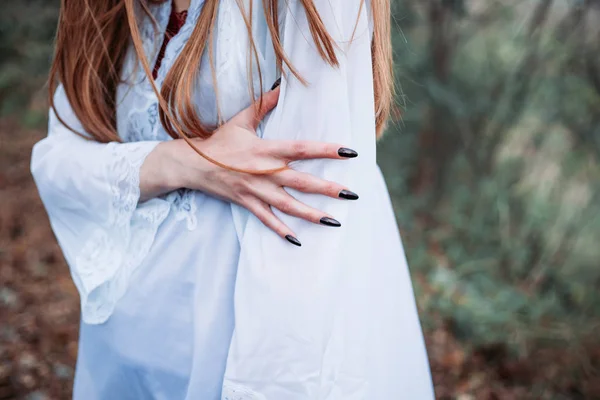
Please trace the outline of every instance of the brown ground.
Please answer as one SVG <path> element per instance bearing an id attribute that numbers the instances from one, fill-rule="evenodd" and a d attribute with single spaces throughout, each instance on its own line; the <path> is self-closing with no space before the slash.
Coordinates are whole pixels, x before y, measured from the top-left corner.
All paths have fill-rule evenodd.
<path id="1" fill-rule="evenodd" d="M 0 121 L 0 321 L 0 399 L 67 399 L 72 383 L 73 369 L 77 351 L 77 338 L 79 314 L 77 293 L 71 281 L 61 253 L 49 225 L 48 220 L 29 173 L 30 148 L 41 136 L 40 132 L 17 130 L 14 125 Z M 38 390 L 40 395 L 25 396 Z"/>
<path id="2" fill-rule="evenodd" d="M 0 120 L 0 400 L 17 399 L 39 400 L 69 399 L 77 351 L 77 338 L 79 318 L 78 296 L 50 227 L 29 172 L 30 148 L 44 133 L 19 129 L 10 122 Z M 477 399 L 569 399 L 600 398 L 600 384 L 591 379 L 582 379 L 575 381 L 561 373 L 561 363 L 573 362 L 572 355 L 553 352 L 540 353 L 526 360 L 511 360 L 500 346 L 480 349 L 470 356 L 444 328 L 427 335 L 427 342 L 438 399 L 472 400 Z"/>

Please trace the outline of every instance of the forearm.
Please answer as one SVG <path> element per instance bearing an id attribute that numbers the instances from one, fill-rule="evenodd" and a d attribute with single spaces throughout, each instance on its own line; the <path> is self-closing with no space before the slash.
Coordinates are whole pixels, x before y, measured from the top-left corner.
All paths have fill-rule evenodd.
<path id="1" fill-rule="evenodd" d="M 180 140 L 173 140 L 158 144 L 150 154 L 146 158 L 140 170 L 140 203 L 185 186 L 184 181 L 185 170 L 179 166 L 181 165 L 177 157 L 177 149 L 182 144 Z"/>

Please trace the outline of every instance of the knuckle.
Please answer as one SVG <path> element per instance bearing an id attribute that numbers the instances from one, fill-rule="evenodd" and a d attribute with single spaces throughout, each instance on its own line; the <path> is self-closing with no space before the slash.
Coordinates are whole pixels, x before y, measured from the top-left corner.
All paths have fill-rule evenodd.
<path id="1" fill-rule="evenodd" d="M 253 157 L 246 160 L 245 159 L 243 163 L 240 163 L 239 167 L 246 170 L 251 171 L 260 171 L 263 167 L 262 163 L 261 163 L 259 158 L 255 157 Z M 249 175 L 244 175 L 245 179 L 251 180 L 255 176 L 251 174 Z M 252 151 L 255 152 L 254 148 Z"/>
<path id="2" fill-rule="evenodd" d="M 254 155 L 256 156 L 261 157 L 262 157 L 266 156 L 269 152 L 270 148 L 268 142 L 264 141 L 266 142 L 257 141 L 257 142 L 253 144 L 250 150 L 253 153 L 249 153 Z"/>
<path id="3" fill-rule="evenodd" d="M 238 204 L 246 208 L 252 212 L 254 213 L 253 208 L 250 203 L 249 198 L 247 195 L 239 192 L 234 192 L 233 197 L 232 195 L 231 201 L 236 204 Z"/>
<path id="4" fill-rule="evenodd" d="M 303 179 L 300 177 L 293 177 L 290 182 L 291 187 L 301 191 L 305 191 L 308 187 L 308 183 Z"/>
<path id="5" fill-rule="evenodd" d="M 267 110 L 267 111 L 271 109 L 277 105 L 278 101 L 278 96 L 270 95 L 271 96 L 266 96 L 265 101 L 265 107 Z"/>
<path id="6" fill-rule="evenodd" d="M 245 179 L 235 179 L 231 181 L 231 186 L 234 192 L 241 194 L 245 194 L 246 193 L 250 190 L 251 186 L 249 180 Z"/>
<path id="7" fill-rule="evenodd" d="M 248 153 L 249 154 L 250 154 L 259 156 L 264 155 L 266 146 L 259 141 L 255 141 L 249 146 Z"/>
<path id="8" fill-rule="evenodd" d="M 267 140 L 263 141 L 265 142 L 263 146 L 262 145 L 263 150 L 262 151 L 264 156 L 270 159 L 277 158 L 275 159 L 279 159 L 281 158 L 282 148 L 279 144 L 273 141 L 266 141 Z"/>
<path id="9" fill-rule="evenodd" d="M 340 158 L 338 151 L 342 146 L 332 144 L 328 144 L 326 148 L 324 149 L 326 158 L 331 158 L 335 159 Z"/>
<path id="10" fill-rule="evenodd" d="M 308 152 L 308 147 L 305 143 L 301 142 L 296 142 L 292 144 L 292 146 L 293 152 L 299 157 L 306 157 Z"/>
<path id="11" fill-rule="evenodd" d="M 323 149 L 325 153 L 329 157 L 337 157 L 338 155 L 337 150 L 342 146 L 337 146 L 333 144 L 327 144 Z"/>
<path id="12" fill-rule="evenodd" d="M 326 194 L 333 195 L 337 195 L 338 191 L 338 188 L 336 184 L 332 183 L 326 183 L 324 187 L 324 191 Z"/>
<path id="13" fill-rule="evenodd" d="M 318 223 L 320 219 L 320 215 L 316 211 L 312 210 L 308 210 L 304 213 L 303 214 L 303 218 L 309 222 Z"/>
<path id="14" fill-rule="evenodd" d="M 279 210 L 286 214 L 289 214 L 294 211 L 292 210 L 294 209 L 292 203 L 289 201 L 281 201 L 278 205 Z"/>
<path id="15" fill-rule="evenodd" d="M 273 231 L 283 237 L 287 234 L 288 230 L 278 219 L 277 222 L 273 224 L 273 228 L 272 226 Z"/>

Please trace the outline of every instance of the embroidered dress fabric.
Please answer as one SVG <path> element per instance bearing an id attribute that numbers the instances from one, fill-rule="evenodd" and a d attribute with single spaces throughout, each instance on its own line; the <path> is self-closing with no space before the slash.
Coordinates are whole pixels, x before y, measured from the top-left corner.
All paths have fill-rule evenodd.
<path id="1" fill-rule="evenodd" d="M 139 170 L 147 155 L 162 141 L 170 139 L 159 122 L 157 100 L 131 48 L 123 66 L 124 83 L 117 90 L 117 129 L 124 143 L 102 144 L 84 139 L 65 128 L 51 112 L 48 137 L 34 146 L 31 169 L 81 298 L 82 319 L 74 391 L 74 399 L 304 400 L 313 399 L 434 399 L 426 353 L 405 258 L 386 187 L 375 161 L 374 103 L 371 62 L 369 4 L 356 0 L 314 1 L 325 25 L 336 42 L 340 68 L 332 68 L 321 60 L 312 39 L 301 0 L 280 1 L 281 38 L 287 55 L 309 85 L 302 85 L 284 68 L 279 104 L 258 130 L 264 139 L 306 139 L 340 143 L 357 150 L 360 157 L 346 161 L 322 160 L 295 162 L 293 168 L 344 184 L 360 195 L 359 201 L 345 201 L 290 191 L 296 198 L 341 220 L 342 228 L 326 228 L 276 212 L 296 233 L 304 246 L 297 248 L 278 237 L 243 208 L 186 188 L 146 202 L 139 202 Z M 254 100 L 248 89 L 248 32 L 237 0 L 220 0 L 214 39 L 214 67 L 219 96 L 215 95 L 209 57 L 203 57 L 194 97 L 201 119 L 213 123 L 230 118 Z M 243 0 L 244 9 L 253 23 L 253 36 L 257 46 L 264 85 L 260 85 L 255 64 L 251 78 L 255 93 L 267 90 L 279 75 L 260 0 Z M 140 12 L 140 27 L 148 60 L 155 65 L 172 10 L 169 2 L 150 6 L 159 30 Z M 155 80 L 159 87 L 194 29 L 203 1 L 192 0 L 185 23 L 167 44 Z M 83 131 L 61 87 L 55 96 L 58 113 L 74 130 Z"/>

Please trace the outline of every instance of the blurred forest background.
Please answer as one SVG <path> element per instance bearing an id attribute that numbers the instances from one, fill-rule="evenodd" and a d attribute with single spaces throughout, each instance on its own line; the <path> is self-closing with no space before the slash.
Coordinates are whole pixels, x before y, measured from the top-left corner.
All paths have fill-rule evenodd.
<path id="1" fill-rule="evenodd" d="M 600 0 L 392 0 L 396 67 L 401 120 L 391 126 L 380 144 L 379 157 L 392 195 L 410 263 L 430 356 L 437 395 L 441 399 L 600 399 L 600 103 Z M 31 145 L 45 135 L 46 101 L 43 87 L 52 51 L 52 41 L 58 13 L 58 0 L 3 0 L 0 15 L 0 399 L 67 399 L 70 394 L 76 351 L 79 312 L 78 298 L 32 182 L 28 169 Z"/>

